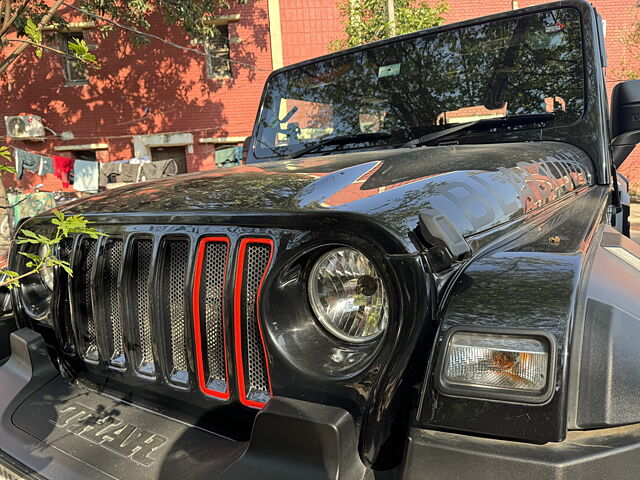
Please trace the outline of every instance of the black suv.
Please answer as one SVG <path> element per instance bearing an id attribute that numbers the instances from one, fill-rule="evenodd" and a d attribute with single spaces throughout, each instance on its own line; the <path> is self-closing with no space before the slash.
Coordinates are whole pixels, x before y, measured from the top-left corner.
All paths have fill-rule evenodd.
<path id="1" fill-rule="evenodd" d="M 374 479 L 606 479 L 637 478 L 640 464 L 640 247 L 621 233 L 627 224 L 615 171 L 640 139 L 640 81 L 617 85 L 609 113 L 603 71 L 606 62 L 601 19 L 587 2 L 568 0 L 427 30 L 347 50 L 278 70 L 268 78 L 252 137 L 245 150 L 247 165 L 125 187 L 70 204 L 64 213 L 87 216 L 106 237 L 73 236 L 60 243 L 56 255 L 72 264 L 73 278 L 60 269 L 29 278 L 11 293 L 11 305 L 0 322 L 0 479 L 37 478 L 60 479 Z M 31 230 L 48 232 L 51 216 L 45 213 L 24 223 Z M 24 258 L 14 243 L 9 257 L 12 270 L 25 271 Z"/>

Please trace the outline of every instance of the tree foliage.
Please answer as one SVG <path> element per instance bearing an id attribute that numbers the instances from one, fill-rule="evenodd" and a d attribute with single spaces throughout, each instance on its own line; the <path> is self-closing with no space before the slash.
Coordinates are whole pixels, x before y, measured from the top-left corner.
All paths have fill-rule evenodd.
<path id="1" fill-rule="evenodd" d="M 25 277 L 36 274 L 47 268 L 60 267 L 69 275 L 73 274 L 70 264 L 55 257 L 54 252 L 55 246 L 72 234 L 85 234 L 95 239 L 106 234 L 100 232 L 89 226 L 90 222 L 81 216 L 77 215 L 67 217 L 59 211 L 52 211 L 55 216 L 51 222 L 56 228 L 55 233 L 51 238 L 24 228 L 20 232 L 21 236 L 16 239 L 16 244 L 21 245 L 30 244 L 36 247 L 44 245 L 44 252 L 33 253 L 21 250 L 19 254 L 27 258 L 25 271 L 19 272 L 8 270 L 0 270 L 0 275 L 3 279 L 0 283 L 0 287 L 5 287 L 11 288 L 20 286 L 20 281 Z"/>
<path id="2" fill-rule="evenodd" d="M 78 5 L 83 10 L 104 16 L 140 30 L 149 30 L 151 26 L 150 19 L 152 15 L 156 13 L 161 14 L 165 22 L 170 25 L 177 25 L 190 37 L 196 39 L 209 39 L 215 37 L 218 32 L 212 20 L 214 15 L 219 14 L 222 10 L 230 8 L 235 4 L 244 4 L 247 0 L 209 0 L 187 1 L 163 0 L 130 0 L 125 3 L 113 0 L 86 0 Z M 138 35 L 132 35 L 133 43 L 144 44 L 149 40 L 145 37 Z M 113 29 L 113 25 L 107 24 L 100 27 L 103 32 L 108 32 Z M 86 15 L 87 19 L 93 19 L 92 15 Z"/>
<path id="3" fill-rule="evenodd" d="M 166 23 L 180 27 L 189 37 L 203 42 L 216 36 L 218 32 L 213 21 L 213 17 L 236 4 L 246 3 L 246 0 L 210 0 L 188 1 L 162 0 L 131 0 L 124 2 L 113 0 L 87 0 L 80 2 L 33 0 L 0 0 L 0 70 L 1 75 L 29 47 L 33 47 L 36 57 L 40 58 L 44 49 L 63 55 L 68 54 L 48 45 L 47 37 L 68 30 L 67 17 L 60 12 L 70 12 L 75 16 L 82 15 L 86 20 L 93 21 L 101 17 L 107 20 L 98 22 L 100 30 L 105 36 L 116 27 L 115 23 L 143 32 L 151 28 L 151 19 L 154 14 L 160 14 Z M 85 63 L 95 67 L 97 63 L 94 55 L 89 52 L 89 47 L 82 41 L 69 43 L 69 49 L 75 57 Z M 147 43 L 149 38 L 133 32 L 129 38 L 134 45 Z M 48 27 L 54 27 L 46 36 L 42 32 Z M 20 46 L 11 50 L 13 43 Z"/>
<path id="4" fill-rule="evenodd" d="M 632 12 L 633 20 L 629 26 L 620 32 L 620 41 L 624 47 L 624 51 L 620 66 L 612 72 L 616 79 L 621 81 L 640 78 L 640 20 L 638 17 L 637 8 L 634 7 Z"/>
<path id="5" fill-rule="evenodd" d="M 345 29 L 346 38 L 336 40 L 331 43 L 330 48 L 337 50 L 354 46 L 390 37 L 394 35 L 399 35 L 440 25 L 444 23 L 443 15 L 447 12 L 449 6 L 447 0 L 418 0 L 395 0 L 395 22 L 390 22 L 387 9 L 387 0 L 343 0 L 339 5 L 340 12 Z"/>

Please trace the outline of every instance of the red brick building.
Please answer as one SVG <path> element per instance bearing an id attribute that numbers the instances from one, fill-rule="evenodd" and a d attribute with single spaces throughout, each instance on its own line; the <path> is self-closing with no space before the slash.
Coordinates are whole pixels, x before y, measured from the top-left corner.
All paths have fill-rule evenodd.
<path id="1" fill-rule="evenodd" d="M 326 53 L 329 42 L 339 37 L 342 31 L 336 0 L 248 0 L 247 4 L 235 7 L 212 20 L 220 27 L 222 43 L 207 46 L 208 56 L 177 48 L 153 39 L 144 47 L 131 48 L 123 41 L 129 33 L 116 29 L 104 40 L 97 28 L 102 21 L 86 22 L 71 10 L 62 11 L 70 22 L 69 37 L 82 36 L 94 50 L 101 63 L 101 69 L 83 72 L 57 54 L 46 52 L 41 60 L 35 62 L 31 54 L 24 55 L 0 81 L 0 110 L 3 116 L 38 115 L 46 129 L 45 138 L 36 142 L 5 138 L 7 144 L 30 151 L 103 162 L 129 159 L 135 156 L 147 156 L 157 159 L 177 156 L 184 159 L 183 169 L 187 172 L 215 168 L 215 152 L 240 143 L 250 133 L 265 80 L 272 69 Z M 620 40 L 640 12 L 635 0 L 592 0 L 606 21 L 609 61 L 608 78 L 609 90 L 617 81 L 616 76 L 629 56 Z M 544 2 L 527 0 L 449 0 L 450 8 L 445 20 L 451 22 Z M 27 191 L 42 182 L 46 191 L 62 189 L 61 181 L 49 174 L 41 177 L 27 171 L 21 181 L 5 178 L 5 184 Z M 159 17 L 152 22 L 154 35 L 188 48 L 201 49 L 197 41 L 186 37 L 178 28 L 166 26 Z M 640 159 L 626 162 L 622 170 L 635 182 L 640 183 Z M 0 140 L 7 135 L 4 122 L 0 122 Z"/>

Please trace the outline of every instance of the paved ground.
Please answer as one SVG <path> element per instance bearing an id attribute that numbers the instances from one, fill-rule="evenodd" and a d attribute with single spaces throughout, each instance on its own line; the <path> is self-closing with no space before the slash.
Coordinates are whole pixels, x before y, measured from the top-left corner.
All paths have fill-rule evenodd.
<path id="1" fill-rule="evenodd" d="M 631 205 L 631 238 L 635 240 L 636 242 L 640 243 L 640 203 L 635 203 Z"/>

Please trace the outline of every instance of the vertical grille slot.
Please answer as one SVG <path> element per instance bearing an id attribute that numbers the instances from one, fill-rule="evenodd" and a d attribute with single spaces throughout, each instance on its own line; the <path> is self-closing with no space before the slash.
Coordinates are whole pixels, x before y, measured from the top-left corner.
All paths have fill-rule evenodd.
<path id="1" fill-rule="evenodd" d="M 131 324 L 133 333 L 132 344 L 132 355 L 135 370 L 141 375 L 154 378 L 156 373 L 152 340 L 152 328 L 150 307 L 151 301 L 149 287 L 149 280 L 153 246 L 151 239 L 134 239 L 132 243 L 132 252 L 130 268 L 131 280 L 130 289 L 130 302 L 132 309 Z"/>
<path id="2" fill-rule="evenodd" d="M 240 242 L 234 300 L 236 361 L 238 370 L 239 395 L 241 403 L 248 406 L 260 408 L 269 400 L 271 393 L 267 360 L 260 324 L 259 313 L 259 298 L 261 287 L 271 262 L 273 243 L 270 239 L 244 239 Z"/>
<path id="3" fill-rule="evenodd" d="M 74 304 L 76 327 L 79 333 L 79 347 L 82 358 L 89 363 L 97 363 L 99 359 L 94 311 L 91 295 L 91 285 L 96 266 L 96 253 L 97 241 L 87 236 L 81 236 L 74 258 L 74 279 L 69 294 Z"/>
<path id="4" fill-rule="evenodd" d="M 118 282 L 123 250 L 123 240 L 116 238 L 108 238 L 104 245 L 104 266 L 100 291 L 97 292 L 97 297 L 102 301 L 104 317 L 100 324 L 104 329 L 107 350 L 103 356 L 108 362 L 110 366 L 121 369 L 126 367 L 124 348 L 124 339 Z"/>
<path id="5" fill-rule="evenodd" d="M 196 345 L 196 359 L 198 371 L 198 380 L 200 388 L 205 394 L 225 399 L 230 397 L 228 386 L 227 367 L 225 351 L 224 312 L 224 296 L 225 274 L 227 269 L 229 246 L 229 239 L 222 237 L 210 237 L 202 239 L 199 246 L 194 279 L 194 296 L 193 300 L 194 328 L 194 333 Z"/>
<path id="6" fill-rule="evenodd" d="M 75 354 L 75 349 L 74 334 L 72 325 L 71 308 L 69 297 L 67 293 L 69 277 L 62 269 L 57 276 L 60 282 L 58 289 L 59 300 L 57 326 L 59 333 L 60 344 L 63 352 L 69 354 Z M 59 259 L 66 262 L 71 263 L 73 244 L 73 239 L 68 237 L 60 241 L 59 254 Z"/>
<path id="7" fill-rule="evenodd" d="M 167 320 L 169 329 L 165 340 L 168 344 L 167 372 L 169 382 L 177 386 L 184 387 L 188 385 L 189 377 L 187 359 L 186 330 L 186 297 L 185 293 L 186 277 L 189 260 L 189 244 L 188 240 L 170 239 L 165 242 L 161 276 L 161 299 L 163 318 Z"/>

